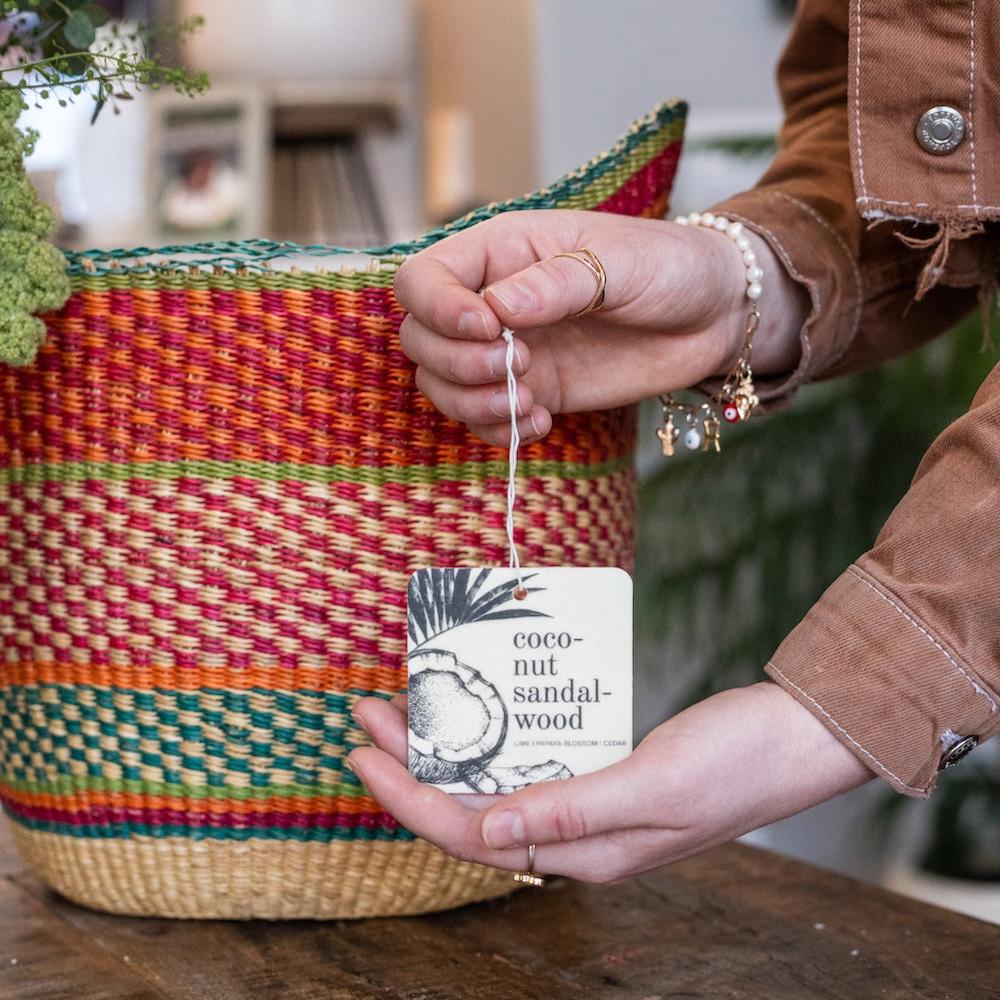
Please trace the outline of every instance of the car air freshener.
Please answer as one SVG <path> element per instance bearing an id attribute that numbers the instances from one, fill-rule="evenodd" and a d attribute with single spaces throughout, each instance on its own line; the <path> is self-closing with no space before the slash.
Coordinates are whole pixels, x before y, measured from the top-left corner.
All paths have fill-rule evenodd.
<path id="1" fill-rule="evenodd" d="M 511 564 L 505 568 L 426 567 L 411 575 L 408 590 L 408 768 L 415 777 L 450 792 L 508 793 L 538 781 L 561 779 L 603 768 L 628 756 L 632 748 L 632 580 L 625 571 L 612 567 L 520 567 L 514 529 L 518 438 L 512 333 L 506 329 L 508 393 L 512 428 L 507 497 L 507 528 Z"/>

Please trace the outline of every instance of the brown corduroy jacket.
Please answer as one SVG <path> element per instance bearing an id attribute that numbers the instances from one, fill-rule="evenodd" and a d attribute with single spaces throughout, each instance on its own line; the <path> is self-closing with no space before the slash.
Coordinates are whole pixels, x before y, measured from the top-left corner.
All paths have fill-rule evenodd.
<path id="1" fill-rule="evenodd" d="M 789 43 L 779 65 L 779 83 L 786 112 L 777 157 L 757 187 L 715 206 L 715 211 L 743 221 L 767 240 L 791 276 L 807 288 L 813 307 L 801 333 L 801 363 L 788 377 L 769 380 L 761 397 L 779 399 L 806 381 L 846 373 L 904 353 L 936 335 L 990 296 L 1000 252 L 1000 103 L 1000 4 L 992 0 L 802 0 Z M 766 671 L 823 722 L 875 772 L 905 794 L 927 796 L 942 766 L 1000 730 L 1000 369 L 997 365 L 964 416 L 939 435 L 873 547 L 836 581 L 776 652 Z M 965 136 L 951 152 L 931 153 L 917 140 L 918 123 L 925 112 L 943 105 L 958 111 Z"/>

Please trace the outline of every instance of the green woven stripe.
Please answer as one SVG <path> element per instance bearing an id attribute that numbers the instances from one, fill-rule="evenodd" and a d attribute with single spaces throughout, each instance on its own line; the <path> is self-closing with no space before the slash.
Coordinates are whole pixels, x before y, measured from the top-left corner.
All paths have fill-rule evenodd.
<path id="1" fill-rule="evenodd" d="M 2 781 L 4 787 L 16 792 L 59 796 L 90 792 L 111 793 L 126 793 L 170 797 L 182 797 L 189 800 L 236 801 L 265 801 L 275 798 L 301 797 L 311 799 L 345 797 L 361 798 L 367 794 L 361 785 L 353 783 L 323 784 L 309 785 L 300 783 L 257 787 L 219 786 L 202 786 L 169 782 L 158 782 L 104 778 L 95 776 L 64 775 L 50 781 L 38 780 L 33 781 L 14 779 Z"/>
<path id="2" fill-rule="evenodd" d="M 187 827 L 170 824 L 159 825 L 139 823 L 98 825 L 77 825 L 30 819 L 18 815 L 5 806 L 4 811 L 10 820 L 28 829 L 87 839 L 121 839 L 137 836 L 146 836 L 159 838 L 176 837 L 187 839 L 205 839 L 221 841 L 246 841 L 255 839 L 311 842 L 350 841 L 411 841 L 416 839 L 415 835 L 400 826 L 388 831 L 383 828 L 370 829 L 360 826 L 331 828 L 261 827 L 220 828 L 214 827 Z"/>
<path id="3" fill-rule="evenodd" d="M 345 774 L 336 749 L 351 750 L 344 736 L 357 727 L 347 723 L 347 709 L 355 698 L 377 693 L 388 699 L 389 694 L 354 687 L 345 692 L 256 688 L 238 691 L 214 688 L 180 692 L 160 688 L 144 690 L 91 685 L 38 684 L 0 687 L 0 777 L 5 786 L 24 791 L 65 795 L 87 790 L 171 795 L 191 798 L 252 800 L 295 795 L 318 797 L 365 794 L 353 775 Z M 271 769 L 297 772 L 298 781 L 272 785 L 267 772 Z M 181 780 L 182 773 L 199 774 L 204 781 L 196 783 Z M 109 766 L 125 776 L 111 779 L 104 773 Z M 327 780 L 312 780 L 315 773 L 325 773 Z M 160 780 L 148 778 L 152 770 L 160 773 Z M 88 774 L 75 773 L 83 764 Z M 342 781 L 328 780 L 343 774 Z"/>
<path id="4" fill-rule="evenodd" d="M 399 260 L 384 260 L 378 270 L 355 269 L 282 271 L 241 271 L 230 269 L 211 271 L 195 268 L 165 268 L 153 270 L 124 267 L 117 270 L 91 273 L 74 268 L 70 270 L 72 291 L 101 291 L 139 289 L 176 291 L 213 290 L 258 292 L 263 291 L 308 291 L 314 289 L 343 292 L 357 292 L 391 288 Z"/>
<path id="5" fill-rule="evenodd" d="M 0 468 L 0 483 L 38 484 L 48 482 L 78 482 L 90 480 L 173 480 L 184 478 L 223 480 L 240 477 L 265 481 L 296 481 L 359 484 L 378 486 L 393 484 L 413 485 L 430 484 L 446 481 L 480 481 L 490 478 L 506 478 L 508 465 L 504 460 L 431 466 L 328 466 L 242 461 L 179 460 L 174 462 L 125 463 L 95 462 L 49 463 Z M 611 475 L 631 466 L 634 457 L 629 455 L 589 465 L 543 460 L 522 462 L 519 467 L 519 477 L 556 477 L 562 479 L 585 480 Z"/>

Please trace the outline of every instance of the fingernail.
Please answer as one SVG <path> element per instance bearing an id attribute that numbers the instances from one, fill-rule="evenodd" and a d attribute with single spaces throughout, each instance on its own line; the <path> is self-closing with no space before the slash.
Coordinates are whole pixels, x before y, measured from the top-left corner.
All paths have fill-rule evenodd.
<path id="1" fill-rule="evenodd" d="M 533 412 L 529 417 L 531 425 L 536 436 L 542 437 L 542 433 L 537 425 Z"/>
<path id="2" fill-rule="evenodd" d="M 372 734 L 368 724 L 363 716 L 358 711 L 353 711 L 352 716 L 357 725 L 367 734 Z"/>
<path id="3" fill-rule="evenodd" d="M 510 409 L 508 394 L 501 391 L 493 394 L 490 399 L 489 405 L 492 412 L 496 415 L 502 417 L 509 417 Z M 519 398 L 517 404 L 517 411 L 518 415 L 523 415 L 523 410 Z"/>
<path id="4" fill-rule="evenodd" d="M 358 776 L 358 771 L 356 767 L 349 757 L 345 757 L 343 760 L 343 765 L 353 773 Z"/>
<path id="5" fill-rule="evenodd" d="M 501 345 L 493 350 L 489 356 L 489 369 L 492 376 L 500 377 L 506 374 L 506 345 Z M 524 366 L 518 349 L 516 346 L 514 350 L 513 367 L 515 374 L 520 375 L 524 375 Z"/>
<path id="6" fill-rule="evenodd" d="M 489 368 L 491 375 L 499 377 L 505 373 L 506 369 L 506 345 L 501 345 L 490 352 L 489 357 Z"/>
<path id="7" fill-rule="evenodd" d="M 532 304 L 532 296 L 530 291 L 522 285 L 514 281 L 507 280 L 491 286 L 487 289 L 499 302 L 509 314 L 514 315 L 524 310 Z"/>
<path id="8" fill-rule="evenodd" d="M 516 846 L 525 842 L 526 838 L 523 820 L 520 813 L 510 810 L 506 810 L 499 813 L 488 816 L 483 820 L 482 835 L 485 844 L 492 849 L 496 849 Z"/>
<path id="9" fill-rule="evenodd" d="M 478 339 L 488 338 L 490 334 L 488 322 L 484 314 L 480 312 L 471 310 L 462 313 L 458 322 L 458 328 L 460 333 L 465 336 Z"/>

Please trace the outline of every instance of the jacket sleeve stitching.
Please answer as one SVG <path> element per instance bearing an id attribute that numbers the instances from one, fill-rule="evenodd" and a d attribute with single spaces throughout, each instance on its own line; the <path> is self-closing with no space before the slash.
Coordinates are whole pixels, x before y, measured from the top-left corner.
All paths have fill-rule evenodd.
<path id="1" fill-rule="evenodd" d="M 868 587 L 884 601 L 891 606 L 912 625 L 941 653 L 954 669 L 964 676 L 978 696 L 983 697 L 990 704 L 991 713 L 996 713 L 998 706 L 996 700 L 979 682 L 936 638 L 913 614 L 886 594 L 881 588 L 871 581 L 854 566 L 850 566 L 849 572 Z"/>
<path id="2" fill-rule="evenodd" d="M 851 324 L 850 333 L 840 350 L 826 362 L 828 366 L 836 363 L 846 354 L 857 335 L 860 325 L 863 302 L 863 283 L 859 265 L 842 236 L 811 206 L 797 198 L 782 191 L 774 191 L 773 193 L 804 211 L 830 233 L 848 261 L 855 284 L 856 296 Z"/>
<path id="3" fill-rule="evenodd" d="M 856 0 L 855 80 L 855 91 L 854 95 L 855 117 L 856 148 L 858 163 L 858 178 L 862 196 L 867 195 L 867 189 L 864 171 L 861 132 L 861 105 L 860 101 L 861 85 L 861 54 L 862 20 L 861 12 L 862 0 Z"/>
<path id="4" fill-rule="evenodd" d="M 857 203 L 874 203 L 878 205 L 889 205 L 915 209 L 932 207 L 929 203 L 895 200 L 872 196 L 860 196 L 855 199 Z M 1000 205 L 978 204 L 960 204 L 955 207 L 962 209 L 966 209 L 990 211 L 1000 211 Z M 926 222 L 926 218 L 914 216 L 911 221 Z M 902 219 L 911 217 L 894 217 Z"/>
<path id="5" fill-rule="evenodd" d="M 768 662 L 768 668 L 805 699 L 835 727 L 838 732 L 872 764 L 879 773 L 886 775 L 892 779 L 902 788 L 915 793 L 924 793 L 927 789 L 909 785 L 880 761 L 869 751 L 850 735 L 848 731 L 842 726 L 813 698 L 789 678 L 772 662 Z"/>
<path id="6" fill-rule="evenodd" d="M 969 120 L 969 137 L 971 161 L 971 179 L 972 201 L 975 206 L 978 202 L 976 168 L 975 138 L 974 115 L 973 109 L 975 72 L 976 63 L 975 58 L 975 0 L 970 1 L 970 11 L 969 53 L 970 59 L 968 108 Z M 973 213 L 978 217 L 980 211 L 976 206 Z"/>

